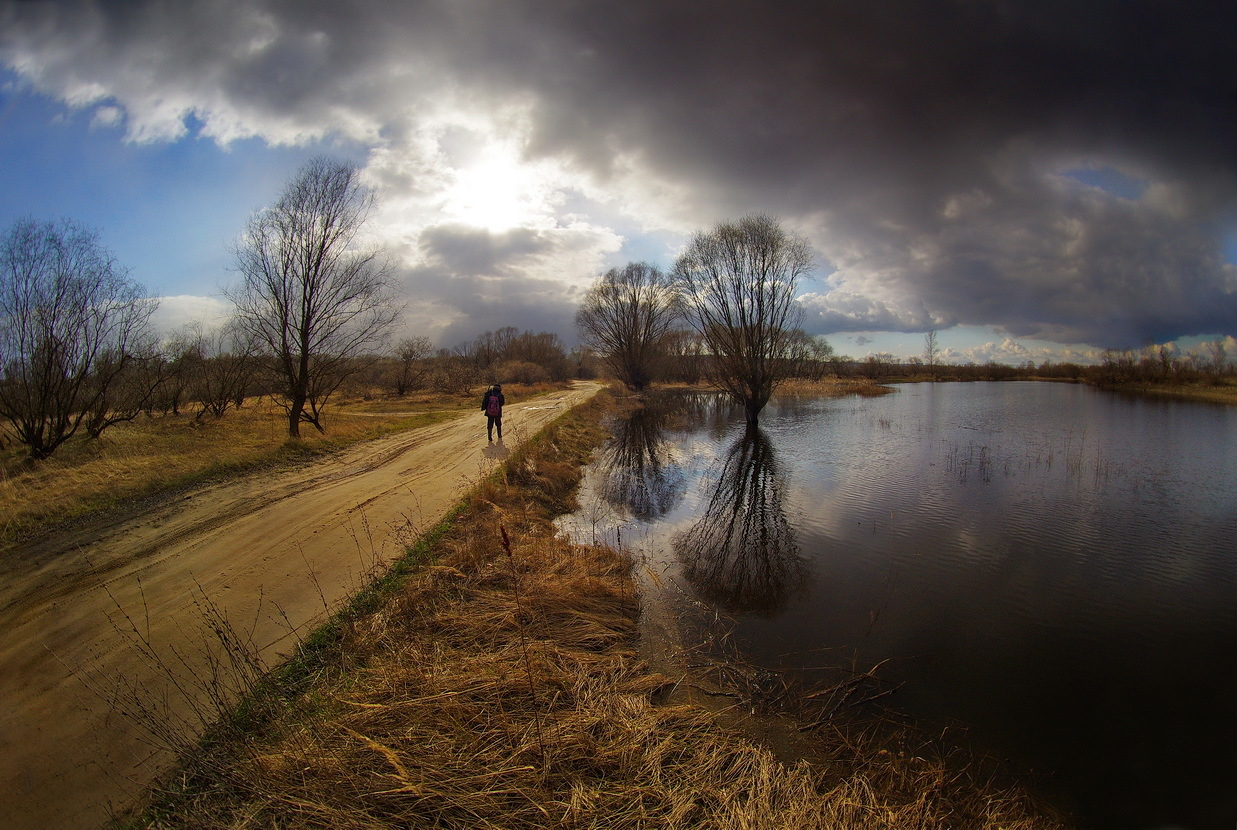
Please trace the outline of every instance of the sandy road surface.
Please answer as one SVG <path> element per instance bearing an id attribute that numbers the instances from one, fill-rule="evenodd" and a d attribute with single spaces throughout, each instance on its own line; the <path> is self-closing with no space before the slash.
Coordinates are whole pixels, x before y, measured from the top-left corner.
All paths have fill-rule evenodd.
<path id="1" fill-rule="evenodd" d="M 0 826 L 16 829 L 96 827 L 107 818 L 109 804 L 123 806 L 171 760 L 106 699 L 125 681 L 168 689 L 173 681 L 139 654 L 125 628 L 131 620 L 167 656 L 171 647 L 190 655 L 203 640 L 197 597 L 206 596 L 240 628 L 250 628 L 269 663 L 291 650 L 299 636 L 325 617 L 325 610 L 355 591 L 376 560 L 390 560 L 423 529 L 435 523 L 460 496 L 514 447 L 565 410 L 596 393 L 597 384 L 577 383 L 571 391 L 505 408 L 505 446 L 487 445 L 481 413 L 370 442 L 301 469 L 256 475 L 200 489 L 133 517 L 62 532 L 7 555 L 0 564 Z M 206 674 L 202 658 L 191 657 L 193 673 Z M 171 696 L 179 715 L 190 710 Z"/>

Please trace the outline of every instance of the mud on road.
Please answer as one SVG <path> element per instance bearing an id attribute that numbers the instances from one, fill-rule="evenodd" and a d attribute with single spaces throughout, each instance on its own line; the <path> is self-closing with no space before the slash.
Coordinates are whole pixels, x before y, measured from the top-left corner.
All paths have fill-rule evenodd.
<path id="1" fill-rule="evenodd" d="M 136 723 L 118 714 L 126 690 L 141 686 L 167 699 L 167 716 L 193 724 L 195 704 L 179 695 L 210 673 L 203 607 L 223 613 L 235 628 L 249 633 L 267 663 L 273 666 L 334 608 L 366 583 L 375 570 L 399 555 L 515 447 L 567 409 L 595 394 L 598 384 L 577 382 L 569 391 L 505 407 L 505 445 L 486 443 L 484 418 L 479 413 L 368 442 L 306 466 L 204 486 L 121 516 L 102 517 L 21 545 L 0 560 L 0 823 L 11 829 L 96 827 L 135 798 L 174 759 Z M 143 638 L 159 656 L 155 661 L 138 646 Z"/>

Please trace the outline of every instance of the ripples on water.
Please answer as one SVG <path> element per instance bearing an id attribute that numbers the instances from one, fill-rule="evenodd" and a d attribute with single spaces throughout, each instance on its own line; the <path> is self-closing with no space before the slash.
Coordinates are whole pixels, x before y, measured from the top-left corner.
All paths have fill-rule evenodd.
<path id="1" fill-rule="evenodd" d="M 764 411 L 759 433 L 746 434 L 740 415 L 712 396 L 690 396 L 655 405 L 616 426 L 616 440 L 600 455 L 587 481 L 596 502 L 573 521 L 587 534 L 617 523 L 658 569 L 690 586 L 697 598 L 739 618 L 736 633 L 754 661 L 786 670 L 818 664 L 822 650 L 870 665 L 891 658 L 881 672 L 891 684 L 902 684 L 892 704 L 926 723 L 965 725 L 975 748 L 1052 775 L 1046 787 L 1095 827 L 1232 827 L 1237 817 L 1237 433 L 1234 408 L 1124 398 L 1076 385 L 1009 383 L 910 385 L 882 398 L 781 400 Z M 620 512 L 605 519 L 595 514 L 601 502 Z"/>

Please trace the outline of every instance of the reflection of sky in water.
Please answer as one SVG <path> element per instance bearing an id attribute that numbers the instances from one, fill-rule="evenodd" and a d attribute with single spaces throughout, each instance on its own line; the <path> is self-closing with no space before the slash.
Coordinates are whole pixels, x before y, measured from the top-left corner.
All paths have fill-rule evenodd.
<path id="1" fill-rule="evenodd" d="M 775 499 L 749 492 L 736 502 L 742 511 L 775 509 L 786 516 L 805 568 L 762 569 L 797 575 L 770 606 L 746 600 L 756 613 L 740 620 L 738 633 L 756 660 L 779 666 L 819 665 L 821 648 L 870 664 L 893 657 L 883 672 L 891 683 L 906 682 L 890 703 L 925 720 L 966 723 L 980 747 L 1058 772 L 1059 788 L 1078 797 L 1097 827 L 1135 826 L 1133 820 L 1206 824 L 1205 805 L 1237 811 L 1232 788 L 1237 772 L 1237 544 L 1237 409 L 1122 398 L 1079 386 L 1009 383 L 914 385 L 882 398 L 784 402 L 765 411 L 761 422 L 782 482 Z M 695 430 L 666 428 L 644 444 L 646 453 L 663 453 L 660 522 L 626 522 L 624 544 L 639 545 L 665 577 L 690 585 L 692 555 L 684 550 L 728 469 L 743 425 L 700 397 L 693 400 Z M 725 599 L 724 585 L 696 585 L 698 594 Z"/>

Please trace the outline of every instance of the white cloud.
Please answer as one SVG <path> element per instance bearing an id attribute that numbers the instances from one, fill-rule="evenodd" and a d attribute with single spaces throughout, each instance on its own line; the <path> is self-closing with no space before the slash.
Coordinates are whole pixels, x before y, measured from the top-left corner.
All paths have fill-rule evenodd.
<path id="1" fill-rule="evenodd" d="M 153 318 L 154 325 L 164 334 L 168 334 L 193 324 L 200 324 L 208 330 L 226 322 L 231 312 L 231 305 L 217 297 L 186 295 L 177 295 L 160 298 L 158 307 Z"/>
<path id="2" fill-rule="evenodd" d="M 603 267 L 606 256 L 619 248 L 621 240 L 605 228 L 583 225 L 561 228 L 515 228 L 496 233 L 482 228 L 456 224 L 426 227 L 418 237 L 416 250 L 405 252 L 405 291 L 413 300 L 408 325 L 426 324 L 425 306 L 441 311 L 433 317 L 432 327 L 439 344 L 451 347 L 484 331 L 507 326 L 558 333 L 570 342 L 574 340 L 573 317 L 584 290 Z"/>
<path id="3" fill-rule="evenodd" d="M 121 108 L 113 106 L 100 106 L 94 112 L 91 121 L 92 127 L 101 127 L 110 128 L 122 125 L 124 121 L 124 112 Z"/>

